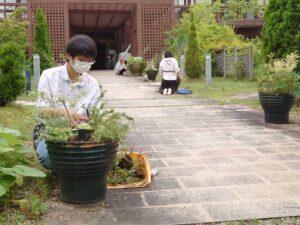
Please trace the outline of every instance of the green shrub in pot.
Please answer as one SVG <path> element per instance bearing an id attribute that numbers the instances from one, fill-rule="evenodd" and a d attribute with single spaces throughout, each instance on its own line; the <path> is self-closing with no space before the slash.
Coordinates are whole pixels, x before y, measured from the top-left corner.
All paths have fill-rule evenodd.
<path id="1" fill-rule="evenodd" d="M 138 76 L 142 76 L 143 73 L 147 65 L 147 62 L 142 59 L 144 58 L 140 57 L 130 57 L 129 61 L 128 62 L 128 68 L 132 75 Z"/>
<path id="2" fill-rule="evenodd" d="M 288 123 L 289 120 L 288 117 L 289 112 L 294 102 L 294 94 L 299 88 L 299 76 L 294 71 L 297 65 L 298 59 L 297 61 L 298 56 L 296 54 L 292 53 L 281 59 L 272 59 L 271 55 L 269 63 L 264 66 L 261 71 L 259 76 L 257 78 L 257 83 L 260 101 L 263 108 L 265 112 L 265 121 L 268 123 Z"/>
<path id="3" fill-rule="evenodd" d="M 59 175 L 60 189 L 60 196 L 63 201 L 74 203 L 85 203 L 98 201 L 104 199 L 106 195 L 106 190 L 107 174 L 114 161 L 120 141 L 124 139 L 129 129 L 131 118 L 125 114 L 116 112 L 113 110 L 106 110 L 102 104 L 100 109 L 93 107 L 88 109 L 89 117 L 89 121 L 84 124 L 80 124 L 74 128 L 71 123 L 71 119 L 68 107 L 64 98 L 60 98 L 55 100 L 49 98 L 49 101 L 54 101 L 63 105 L 68 116 L 64 117 L 50 115 L 46 109 L 41 109 L 38 113 L 38 117 L 45 125 L 40 137 L 45 139 L 50 160 L 51 168 Z M 84 130 L 89 132 L 82 135 L 79 130 Z"/>

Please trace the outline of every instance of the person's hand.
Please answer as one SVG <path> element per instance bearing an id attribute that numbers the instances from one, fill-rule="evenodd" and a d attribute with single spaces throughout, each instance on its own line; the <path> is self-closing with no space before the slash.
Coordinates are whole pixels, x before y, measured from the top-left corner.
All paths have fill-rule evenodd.
<path id="1" fill-rule="evenodd" d="M 71 112 L 70 114 L 72 127 L 76 127 L 79 124 L 84 122 L 88 122 L 89 120 L 90 119 L 86 116 L 81 115 L 75 112 Z"/>

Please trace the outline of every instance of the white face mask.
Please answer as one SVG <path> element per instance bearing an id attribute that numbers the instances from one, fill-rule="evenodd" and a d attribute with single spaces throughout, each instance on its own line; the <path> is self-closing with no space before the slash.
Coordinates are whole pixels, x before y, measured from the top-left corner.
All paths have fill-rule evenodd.
<path id="1" fill-rule="evenodd" d="M 71 65 L 76 72 L 80 74 L 84 73 L 89 71 L 91 67 L 95 62 L 84 62 L 77 60 L 76 59 L 74 64 L 71 62 L 70 61 Z"/>

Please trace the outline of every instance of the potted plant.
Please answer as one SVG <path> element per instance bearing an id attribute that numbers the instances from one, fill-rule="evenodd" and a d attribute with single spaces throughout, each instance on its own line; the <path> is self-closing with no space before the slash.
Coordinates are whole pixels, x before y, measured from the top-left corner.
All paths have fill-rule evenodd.
<path id="1" fill-rule="evenodd" d="M 39 113 L 39 117 L 45 125 L 44 129 L 41 133 L 41 137 L 45 138 L 52 169 L 59 176 L 60 193 L 60 197 L 63 201 L 73 203 L 86 203 L 98 201 L 104 199 L 106 195 L 107 185 L 107 174 L 114 161 L 120 141 L 124 139 L 129 129 L 129 121 L 132 119 L 123 113 L 118 113 L 113 110 L 105 110 L 102 105 L 100 110 L 96 108 L 89 109 L 89 122 L 81 124 L 74 129 L 71 125 L 71 119 L 69 115 L 69 110 L 64 99 L 61 98 L 57 101 L 65 106 L 68 117 L 61 117 L 49 115 L 44 110 Z"/>
<path id="2" fill-rule="evenodd" d="M 265 123 L 276 123 L 280 124 L 289 122 L 289 112 L 294 102 L 295 98 L 294 93 L 298 88 L 299 84 L 298 83 L 299 78 L 298 77 L 294 70 L 297 64 L 297 55 L 292 53 L 281 59 L 272 59 L 272 55 L 268 64 L 266 64 L 257 80 L 260 103 L 265 113 Z"/>
<path id="3" fill-rule="evenodd" d="M 147 65 L 147 64 L 143 59 L 142 57 L 130 57 L 128 63 L 128 68 L 132 75 L 138 76 L 142 76 L 143 73 Z"/>
<path id="4" fill-rule="evenodd" d="M 158 73 L 158 68 L 156 68 L 154 64 L 155 64 L 154 61 L 149 61 L 147 64 L 147 66 L 145 70 L 145 72 L 147 75 L 149 80 L 154 81 L 156 80 L 156 77 Z"/>

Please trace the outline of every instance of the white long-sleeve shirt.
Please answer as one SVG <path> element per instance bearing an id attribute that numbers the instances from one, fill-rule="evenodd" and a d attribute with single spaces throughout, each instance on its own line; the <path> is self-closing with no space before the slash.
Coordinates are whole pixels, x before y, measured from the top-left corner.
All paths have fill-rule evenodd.
<path id="1" fill-rule="evenodd" d="M 115 65 L 114 72 L 117 74 L 123 70 L 123 69 L 127 69 L 126 65 L 124 64 L 122 64 L 119 62 Z"/>
<path id="2" fill-rule="evenodd" d="M 165 58 L 160 62 L 160 66 L 159 69 L 162 75 L 164 80 L 176 80 L 177 78 L 177 74 L 180 70 L 177 60 L 175 58 L 171 57 L 172 58 Z"/>
<path id="3" fill-rule="evenodd" d="M 72 109 L 78 113 L 83 115 L 87 115 L 86 109 L 94 106 L 100 108 L 101 103 L 99 99 L 100 97 L 100 88 L 98 83 L 96 79 L 91 76 L 87 73 L 83 73 L 78 81 L 74 82 L 71 81 L 68 75 L 66 64 L 65 65 L 45 70 L 42 74 L 39 82 L 38 89 L 39 97 L 36 103 L 37 107 L 63 108 L 63 104 L 59 104 L 54 100 L 63 97 L 66 101 L 68 108 Z M 53 99 L 55 102 L 48 101 L 48 99 Z M 39 95 L 41 94 L 47 97 L 46 98 Z"/>

